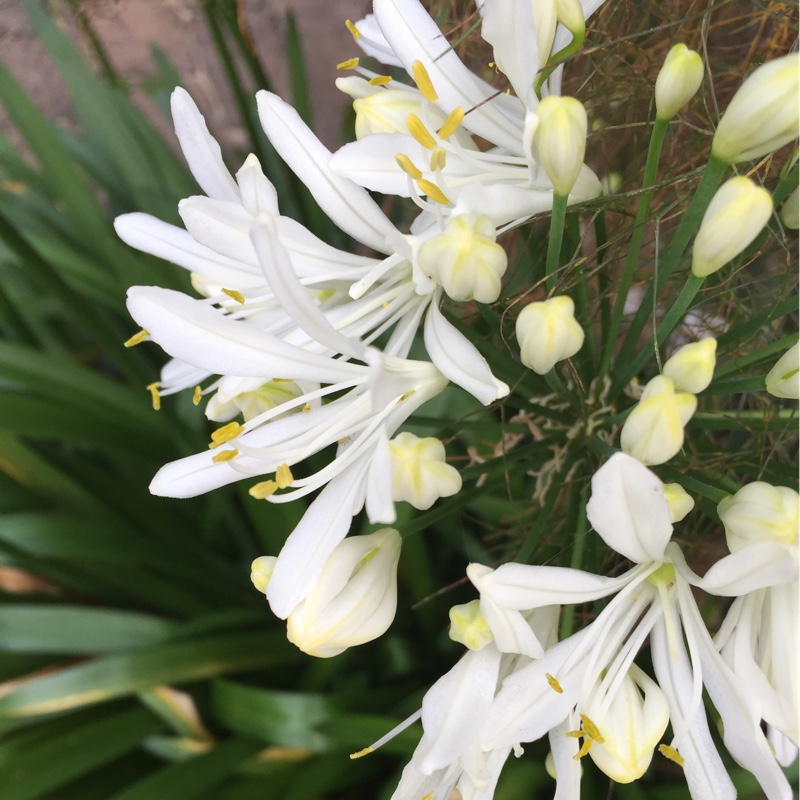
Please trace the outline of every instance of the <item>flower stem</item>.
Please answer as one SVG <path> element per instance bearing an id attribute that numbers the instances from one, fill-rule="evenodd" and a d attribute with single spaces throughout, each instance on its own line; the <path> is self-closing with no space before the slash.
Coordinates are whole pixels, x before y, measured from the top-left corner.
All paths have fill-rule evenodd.
<path id="1" fill-rule="evenodd" d="M 554 193 L 545 271 L 546 277 L 546 289 L 549 296 L 552 292 L 557 282 L 557 272 L 566 216 L 567 197 Z"/>

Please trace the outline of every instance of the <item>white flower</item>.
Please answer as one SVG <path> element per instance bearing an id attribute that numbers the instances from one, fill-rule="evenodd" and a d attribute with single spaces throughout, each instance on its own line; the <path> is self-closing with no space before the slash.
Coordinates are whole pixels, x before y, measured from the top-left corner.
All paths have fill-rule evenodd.
<path id="1" fill-rule="evenodd" d="M 702 83 L 704 66 L 700 55 L 680 42 L 673 46 L 668 53 L 656 81 L 655 88 L 655 100 L 658 118 L 662 120 L 670 120 L 696 93 Z"/>
<path id="2" fill-rule="evenodd" d="M 783 354 L 766 376 L 765 383 L 767 391 L 774 396 L 782 398 L 795 399 L 800 398 L 800 346 L 797 342 Z"/>
<path id="3" fill-rule="evenodd" d="M 697 394 L 705 390 L 711 382 L 716 364 L 716 355 L 717 341 L 712 337 L 708 337 L 696 342 L 690 343 L 680 348 L 668 359 L 663 368 L 663 374 L 672 380 L 674 387 L 676 391 Z"/>
<path id="4" fill-rule="evenodd" d="M 520 313 L 516 322 L 516 332 L 522 363 L 537 373 L 543 375 L 550 371 L 557 362 L 571 357 L 579 351 L 584 341 L 584 330 L 574 318 L 574 302 L 568 296 L 556 296 L 541 302 L 529 303 Z"/>
<path id="5" fill-rule="evenodd" d="M 388 447 L 392 461 L 392 498 L 395 502 L 406 501 L 419 510 L 428 510 L 438 498 L 453 496 L 461 489 L 462 481 L 458 471 L 453 467 L 445 463 L 445 448 L 441 441 L 433 437 L 420 438 L 408 432 L 403 432 L 389 442 Z"/>

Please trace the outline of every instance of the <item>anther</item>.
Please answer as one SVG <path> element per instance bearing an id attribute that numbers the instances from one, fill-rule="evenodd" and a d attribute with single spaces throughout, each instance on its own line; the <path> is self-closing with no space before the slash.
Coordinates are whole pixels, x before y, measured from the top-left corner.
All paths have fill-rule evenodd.
<path id="1" fill-rule="evenodd" d="M 238 422 L 234 421 L 212 432 L 211 437 L 211 444 L 208 446 L 212 449 L 217 447 L 228 441 L 232 440 L 241 434 L 243 430 L 242 426 Z"/>
<path id="2" fill-rule="evenodd" d="M 433 103 L 439 98 L 434 88 L 430 77 L 423 63 L 419 60 L 415 60 L 412 65 L 413 76 L 416 84 L 422 94 L 429 102 Z"/>
<path id="3" fill-rule="evenodd" d="M 355 57 L 341 62 L 336 65 L 337 70 L 351 70 L 356 68 L 359 64 L 359 58 Z"/>
<path id="4" fill-rule="evenodd" d="M 437 133 L 441 139 L 446 139 L 453 134 L 457 130 L 464 118 L 464 111 L 462 107 L 456 106 L 450 113 Z"/>
<path id="5" fill-rule="evenodd" d="M 604 738 L 595 723 L 583 713 L 579 714 L 582 724 L 583 729 L 589 737 L 600 744 L 604 743 Z"/>
<path id="6" fill-rule="evenodd" d="M 372 78 L 367 83 L 372 86 L 383 86 L 388 84 L 392 82 L 393 78 L 387 75 L 379 75 Z"/>
<path id="7" fill-rule="evenodd" d="M 146 329 L 142 329 L 136 333 L 124 342 L 124 347 L 128 348 L 136 345 L 140 343 L 150 335 Z"/>
<path id="8" fill-rule="evenodd" d="M 676 749 L 666 744 L 660 744 L 658 747 L 659 752 L 668 759 L 682 767 L 683 767 L 685 762 L 684 759 Z"/>
<path id="9" fill-rule="evenodd" d="M 572 758 L 577 761 L 587 755 L 591 748 L 594 741 L 591 737 L 587 737 L 578 752 L 574 754 Z"/>
<path id="10" fill-rule="evenodd" d="M 275 476 L 275 480 L 278 488 L 283 489 L 289 486 L 294 479 L 289 466 L 284 463 L 277 468 Z"/>
<path id="11" fill-rule="evenodd" d="M 419 179 L 417 182 L 418 186 L 422 193 L 432 200 L 443 205 L 449 205 L 451 201 L 436 184 L 424 179 Z"/>
<path id="12" fill-rule="evenodd" d="M 432 150 L 436 145 L 436 141 L 427 129 L 419 117 L 414 114 L 409 114 L 406 120 L 406 124 L 411 135 L 417 142 L 427 149 Z"/>
<path id="13" fill-rule="evenodd" d="M 154 410 L 159 410 L 161 406 L 160 395 L 158 390 L 160 385 L 159 382 L 154 382 L 147 385 L 146 389 L 150 392 L 152 400 L 152 405 Z"/>
<path id="14" fill-rule="evenodd" d="M 198 384 L 194 390 L 192 401 L 195 406 L 199 405 L 202 397 L 202 388 Z"/>
<path id="15" fill-rule="evenodd" d="M 349 758 L 354 760 L 355 759 L 361 758 L 374 752 L 373 747 L 367 747 L 357 752 L 350 754 Z"/>
<path id="16" fill-rule="evenodd" d="M 444 169 L 446 162 L 446 152 L 443 147 L 437 146 L 432 150 L 430 161 L 430 168 L 432 172 L 438 169 Z"/>
<path id="17" fill-rule="evenodd" d="M 245 304 L 245 299 L 241 292 L 232 289 L 222 288 L 222 293 L 230 297 L 240 304 Z"/>
<path id="18" fill-rule="evenodd" d="M 559 694 L 563 693 L 563 689 L 557 679 L 550 674 L 546 672 L 545 676 L 548 683 L 551 688 Z"/>
<path id="19" fill-rule="evenodd" d="M 416 167 L 409 157 L 401 153 L 395 154 L 395 159 L 399 167 L 414 180 L 418 180 L 422 178 L 423 173 Z"/>
<path id="20" fill-rule="evenodd" d="M 275 493 L 278 488 L 278 484 L 272 480 L 267 480 L 258 483 L 249 488 L 248 494 L 255 499 L 265 499 Z"/>
<path id="21" fill-rule="evenodd" d="M 357 40 L 362 36 L 356 25 L 349 19 L 345 21 L 345 25 L 352 35 L 355 40 Z"/>
<path id="22" fill-rule="evenodd" d="M 234 449 L 226 449 L 212 457 L 212 462 L 217 463 L 229 461 L 235 458 L 238 454 L 238 450 Z"/>

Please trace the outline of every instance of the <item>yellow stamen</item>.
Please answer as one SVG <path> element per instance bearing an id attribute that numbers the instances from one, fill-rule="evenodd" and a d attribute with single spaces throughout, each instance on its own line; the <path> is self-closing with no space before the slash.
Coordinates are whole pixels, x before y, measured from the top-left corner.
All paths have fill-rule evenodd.
<path id="1" fill-rule="evenodd" d="M 351 440 L 351 436 L 347 436 L 337 441 L 337 445 L 342 446 L 348 444 Z"/>
<path id="2" fill-rule="evenodd" d="M 196 406 L 200 403 L 202 396 L 202 389 L 199 385 L 195 387 L 192 400 L 194 405 Z"/>
<path id="3" fill-rule="evenodd" d="M 275 480 L 279 489 L 283 489 L 289 486 L 293 480 L 293 476 L 289 466 L 284 463 L 277 468 Z"/>
<path id="4" fill-rule="evenodd" d="M 357 40 L 362 36 L 356 25 L 349 19 L 345 21 L 345 25 L 352 35 L 355 40 Z"/>
<path id="5" fill-rule="evenodd" d="M 586 734 L 592 739 L 600 744 L 604 743 L 604 738 L 600 732 L 599 729 L 593 721 L 584 714 L 579 714 L 582 721 L 582 727 Z"/>
<path id="6" fill-rule="evenodd" d="M 548 683 L 551 688 L 559 694 L 563 693 L 563 689 L 557 679 L 548 673 L 546 673 L 545 676 Z"/>
<path id="7" fill-rule="evenodd" d="M 587 755 L 593 744 L 594 739 L 590 738 L 586 738 L 583 744 L 579 750 L 572 758 L 577 761 Z"/>
<path id="8" fill-rule="evenodd" d="M 415 60 L 412 65 L 413 76 L 416 84 L 422 94 L 429 102 L 433 103 L 439 98 L 434 88 L 430 77 L 423 63 L 419 60 Z"/>
<path id="9" fill-rule="evenodd" d="M 236 457 L 238 454 L 238 450 L 234 449 L 227 449 L 212 457 L 212 462 L 217 463 L 229 461 Z"/>
<path id="10" fill-rule="evenodd" d="M 159 382 L 154 382 L 147 385 L 146 389 L 150 392 L 152 400 L 152 405 L 154 410 L 159 410 L 161 406 L 160 395 L 158 390 L 159 386 Z"/>
<path id="11" fill-rule="evenodd" d="M 666 744 L 660 744 L 658 747 L 659 752 L 668 759 L 682 767 L 684 766 L 684 759 L 676 749 Z"/>
<path id="12" fill-rule="evenodd" d="M 136 345 L 142 342 L 149 334 L 146 329 L 142 329 L 136 333 L 124 342 L 124 347 L 128 348 Z"/>
<path id="13" fill-rule="evenodd" d="M 368 84 L 374 86 L 383 86 L 390 83 L 393 80 L 391 76 L 385 75 L 380 75 L 372 78 L 368 81 Z"/>
<path id="14" fill-rule="evenodd" d="M 337 70 L 351 70 L 356 68 L 359 64 L 359 58 L 355 57 L 339 63 L 336 66 Z"/>
<path id="15" fill-rule="evenodd" d="M 312 409 L 311 404 L 305 403 L 301 410 L 301 413 L 305 413 L 310 412 Z"/>
<path id="16" fill-rule="evenodd" d="M 573 731 L 569 731 L 565 733 L 566 736 L 572 738 L 582 738 L 585 736 L 585 732 L 581 730 L 575 730 Z"/>
<path id="17" fill-rule="evenodd" d="M 448 205 L 452 202 L 442 191 L 437 185 L 424 179 L 419 179 L 417 183 L 421 192 L 429 197 L 430 199 L 443 205 Z"/>
<path id="18" fill-rule="evenodd" d="M 434 800 L 435 795 L 435 791 L 431 791 L 421 798 L 421 800 Z"/>
<path id="19" fill-rule="evenodd" d="M 244 304 L 245 300 L 244 296 L 239 291 L 225 288 L 221 288 L 222 293 L 230 297 L 240 304 Z"/>
<path id="20" fill-rule="evenodd" d="M 446 162 L 446 152 L 443 147 L 438 146 L 433 149 L 431 154 L 430 165 L 431 172 L 439 169 L 444 169 Z"/>
<path id="21" fill-rule="evenodd" d="M 212 441 L 209 447 L 213 449 L 230 440 L 235 438 L 241 434 L 243 430 L 242 426 L 238 422 L 234 421 L 212 432 L 211 437 Z"/>
<path id="22" fill-rule="evenodd" d="M 265 499 L 275 493 L 278 488 L 278 484 L 272 480 L 265 480 L 254 485 L 248 490 L 248 494 L 255 499 Z"/>
<path id="23" fill-rule="evenodd" d="M 357 752 L 349 755 L 350 759 L 356 759 L 361 758 L 374 752 L 373 748 L 367 747 Z"/>
<path id="24" fill-rule="evenodd" d="M 455 133 L 463 120 L 464 116 L 464 111 L 462 107 L 458 106 L 452 110 L 437 133 L 441 139 L 446 139 L 454 133 Z"/>
<path id="25" fill-rule="evenodd" d="M 414 180 L 419 180 L 423 174 L 414 164 L 409 157 L 401 153 L 395 154 L 395 159 L 400 168 Z"/>
<path id="26" fill-rule="evenodd" d="M 420 144 L 427 149 L 431 150 L 436 146 L 436 141 L 427 129 L 421 119 L 416 114 L 409 114 L 406 119 L 406 124 L 409 131 L 413 138 Z"/>

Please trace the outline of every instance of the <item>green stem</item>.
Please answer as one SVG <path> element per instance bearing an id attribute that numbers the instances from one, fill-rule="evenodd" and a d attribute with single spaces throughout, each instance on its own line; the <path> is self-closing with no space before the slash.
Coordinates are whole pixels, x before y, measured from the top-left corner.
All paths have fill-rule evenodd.
<path id="1" fill-rule="evenodd" d="M 573 32 L 573 39 L 563 48 L 548 59 L 548 63 L 539 75 L 534 86 L 534 90 L 537 96 L 541 99 L 541 89 L 544 83 L 560 64 L 563 60 L 577 52 L 583 44 L 585 37 L 585 29 L 577 33 Z"/>
<path id="2" fill-rule="evenodd" d="M 546 279 L 546 289 L 549 296 L 552 292 L 557 282 L 557 272 L 563 236 L 568 197 L 554 193 L 545 271 Z"/>
<path id="3" fill-rule="evenodd" d="M 573 569 L 582 569 L 583 559 L 587 537 L 587 522 L 585 510 L 586 506 L 586 493 L 579 490 L 577 499 L 578 513 L 575 528 L 574 543 L 569 566 Z M 559 640 L 567 639 L 574 631 L 574 622 L 575 606 L 571 604 L 564 607 L 560 628 Z"/>
<path id="4" fill-rule="evenodd" d="M 654 185 L 661 152 L 669 121 L 656 118 L 650 140 L 645 168 L 643 183 L 644 192 L 638 207 L 622 276 L 616 294 L 616 298 L 607 335 L 603 357 L 598 376 L 603 377 L 608 373 L 623 315 L 625 304 L 633 279 L 650 213 Z"/>

